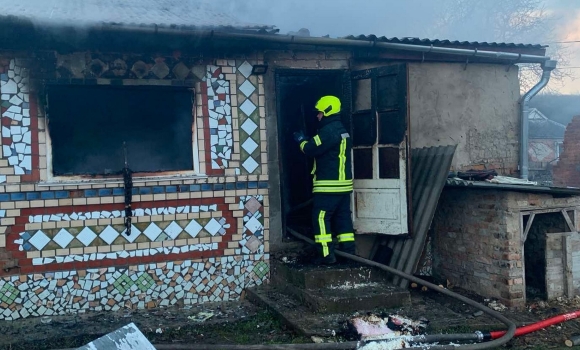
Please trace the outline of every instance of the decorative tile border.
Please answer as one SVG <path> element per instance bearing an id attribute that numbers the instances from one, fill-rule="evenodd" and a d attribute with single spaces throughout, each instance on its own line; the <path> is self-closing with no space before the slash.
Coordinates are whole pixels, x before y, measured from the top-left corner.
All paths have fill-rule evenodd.
<path id="1" fill-rule="evenodd" d="M 3 157 L 8 159 L 8 164 L 13 167 L 15 175 L 23 175 L 32 173 L 32 136 L 30 112 L 29 77 L 28 69 L 23 67 L 23 62 L 18 59 L 11 59 L 9 65 L 9 69 L 4 73 L 0 74 L 0 105 L 2 108 L 2 151 Z"/>
<path id="2" fill-rule="evenodd" d="M 70 221 L 90 219 L 100 219 L 124 217 L 125 215 L 124 211 L 95 211 L 93 212 L 83 212 L 61 213 L 46 215 L 41 215 L 29 216 L 29 223 Z M 185 213 L 192 213 L 217 211 L 217 204 L 210 205 L 188 206 L 190 205 L 174 207 L 139 208 L 132 211 L 132 216 L 137 217 L 141 216 L 162 215 Z"/>
<path id="3" fill-rule="evenodd" d="M 80 227 L 26 231 L 20 233 L 20 238 L 13 242 L 18 245 L 19 251 L 40 251 L 84 247 L 95 247 L 133 243 L 158 242 L 172 240 L 225 235 L 226 231 L 230 227 L 225 218 L 213 218 L 209 219 L 184 220 L 165 222 L 133 223 L 130 236 L 126 236 L 126 230 L 123 224 L 87 227 L 83 226 Z"/>
<path id="4" fill-rule="evenodd" d="M 211 169 L 223 169 L 228 168 L 229 162 L 232 158 L 233 147 L 232 118 L 232 111 L 230 91 L 230 81 L 226 80 L 221 67 L 208 65 L 205 79 L 207 86 L 207 103 L 209 116 L 208 120 L 209 124 L 210 139 L 211 155 Z"/>
<path id="5" fill-rule="evenodd" d="M 207 302 L 237 300 L 245 288 L 261 284 L 268 278 L 269 268 L 267 254 L 260 260 L 254 260 L 252 256 L 238 256 L 134 265 L 126 267 L 115 267 L 66 271 L 8 277 L 0 279 L 0 320 L 12 320 L 34 316 L 62 315 L 82 311 L 116 311 L 122 309 L 145 309 L 175 305 L 189 305 Z"/>
<path id="6" fill-rule="evenodd" d="M 264 237 L 263 233 L 264 229 L 263 220 L 263 196 L 240 196 L 239 208 L 244 210 L 242 239 L 238 242 L 240 247 L 235 250 L 235 254 L 248 254 L 252 253 L 259 254 L 264 254 Z"/>
<path id="7" fill-rule="evenodd" d="M 240 137 L 241 169 L 245 173 L 249 174 L 258 173 L 260 162 L 260 126 L 257 102 L 258 89 L 257 82 L 253 83 L 252 80 L 257 78 L 251 76 L 253 67 L 248 61 L 243 61 L 237 69 L 238 96 L 238 109 Z"/>
<path id="8" fill-rule="evenodd" d="M 124 196 L 124 188 L 103 188 L 101 189 L 70 190 L 23 192 L 0 193 L 0 202 L 34 200 L 66 199 L 71 198 L 86 198 L 116 196 Z M 173 193 L 196 192 L 233 190 L 256 189 L 268 189 L 269 185 L 267 181 L 242 181 L 238 182 L 207 184 L 183 185 L 157 186 L 151 187 L 134 187 L 132 191 L 133 195 L 163 194 Z"/>
<path id="9" fill-rule="evenodd" d="M 44 265 L 54 263 L 86 262 L 91 261 L 100 261 L 105 259 L 109 260 L 124 259 L 130 257 L 142 257 L 153 256 L 159 254 L 166 254 L 164 255 L 185 253 L 199 251 L 209 251 L 218 250 L 218 243 L 208 243 L 204 244 L 189 245 L 178 247 L 168 247 L 144 249 L 129 251 L 124 251 L 105 253 L 100 253 L 82 254 L 51 257 L 49 258 L 33 258 L 33 265 Z"/>

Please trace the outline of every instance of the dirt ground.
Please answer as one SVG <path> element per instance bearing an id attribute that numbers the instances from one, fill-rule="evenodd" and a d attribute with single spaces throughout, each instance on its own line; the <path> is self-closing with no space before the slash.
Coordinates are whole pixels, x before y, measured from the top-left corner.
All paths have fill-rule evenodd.
<path id="1" fill-rule="evenodd" d="M 0 323 L 0 349 L 13 350 L 42 350 L 75 348 L 84 344 L 133 321 L 153 344 L 170 343 L 186 344 L 190 343 L 203 344 L 255 344 L 259 338 L 261 344 L 290 343 L 310 343 L 311 339 L 295 334 L 292 330 L 288 329 L 267 310 L 260 309 L 245 301 L 208 305 L 192 308 L 172 308 L 149 311 L 80 314 L 53 318 L 49 324 L 43 324 L 39 318 Z M 563 342 L 571 335 L 580 333 L 580 321 L 574 320 L 512 341 L 503 347 L 507 349 L 520 350 L 567 349 Z M 562 299 L 548 303 L 540 301 L 530 303 L 525 311 L 513 311 L 507 310 L 502 313 L 521 324 L 580 309 L 580 296 L 571 300 Z M 446 297 L 433 293 L 413 292 L 413 300 L 428 299 L 439 304 L 441 308 L 447 308 L 458 314 L 465 315 L 476 320 L 478 316 L 471 316 L 477 311 Z M 482 317 L 481 326 L 465 325 L 459 326 L 455 324 L 448 328 L 439 325 L 430 329 L 429 333 L 443 332 L 448 333 L 494 330 L 499 328 L 497 324 L 487 324 L 487 330 Z M 210 314 L 214 316 L 203 322 L 192 321 L 189 317 L 198 317 Z"/>

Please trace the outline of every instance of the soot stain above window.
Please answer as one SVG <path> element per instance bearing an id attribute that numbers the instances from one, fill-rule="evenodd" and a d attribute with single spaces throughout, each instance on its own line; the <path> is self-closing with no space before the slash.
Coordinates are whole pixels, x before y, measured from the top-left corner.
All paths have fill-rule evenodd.
<path id="1" fill-rule="evenodd" d="M 102 175 L 120 173 L 124 166 L 123 142 L 127 143 L 127 156 L 130 169 L 135 172 L 159 172 L 193 170 L 192 130 L 193 116 L 192 100 L 193 92 L 183 88 L 157 87 L 72 86 L 51 85 L 47 88 L 48 108 L 48 126 L 52 149 L 52 167 L 54 176 L 77 175 Z"/>

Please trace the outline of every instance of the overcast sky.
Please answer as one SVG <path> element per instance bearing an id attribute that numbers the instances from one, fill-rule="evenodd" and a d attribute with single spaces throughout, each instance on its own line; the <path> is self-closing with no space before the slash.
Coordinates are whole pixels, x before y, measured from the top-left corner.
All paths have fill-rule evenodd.
<path id="1" fill-rule="evenodd" d="M 220 5 L 226 7 L 228 11 L 240 19 L 248 22 L 274 25 L 278 27 L 281 33 L 286 33 L 304 28 L 308 28 L 313 36 L 329 35 L 334 37 L 363 34 L 375 34 L 379 36 L 434 38 L 435 33 L 434 28 L 442 15 L 442 2 L 451 0 L 243 0 L 215 0 Z M 580 40 L 580 0 L 537 0 L 544 3 L 545 8 L 553 19 L 548 23 L 548 27 L 539 31 L 514 36 L 513 41 L 528 43 L 549 43 L 553 41 L 561 41 Z M 446 39 L 478 41 L 502 41 L 493 37 L 493 33 L 487 29 L 481 16 L 474 16 L 473 20 L 466 24 L 458 26 L 437 39 Z M 580 93 L 580 69 L 572 69 L 568 71 L 579 79 L 567 79 L 560 83 L 554 82 L 551 87 L 562 93 Z M 580 43 L 566 45 L 570 61 L 568 66 L 580 67 Z M 498 3 L 512 4 L 520 0 L 485 0 L 486 4 Z"/>

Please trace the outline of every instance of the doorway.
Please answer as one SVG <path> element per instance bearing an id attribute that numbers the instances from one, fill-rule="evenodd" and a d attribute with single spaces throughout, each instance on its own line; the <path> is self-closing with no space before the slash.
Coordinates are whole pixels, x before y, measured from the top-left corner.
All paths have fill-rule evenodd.
<path id="1" fill-rule="evenodd" d="M 326 95 L 333 95 L 339 97 L 342 102 L 342 116 L 345 127 L 349 128 L 350 108 L 349 99 L 345 99 L 344 88 L 345 71 L 326 71 L 288 70 L 278 72 L 276 76 L 278 128 L 280 179 L 283 228 L 285 233 L 287 225 L 297 228 L 310 228 L 310 206 L 306 206 L 302 210 L 294 212 L 288 217 L 291 209 L 308 201 L 312 196 L 312 178 L 310 174 L 313 166 L 313 160 L 305 156 L 300 150 L 293 138 L 293 133 L 302 129 L 309 138 L 317 134 L 317 122 L 314 106 L 319 98 Z"/>

